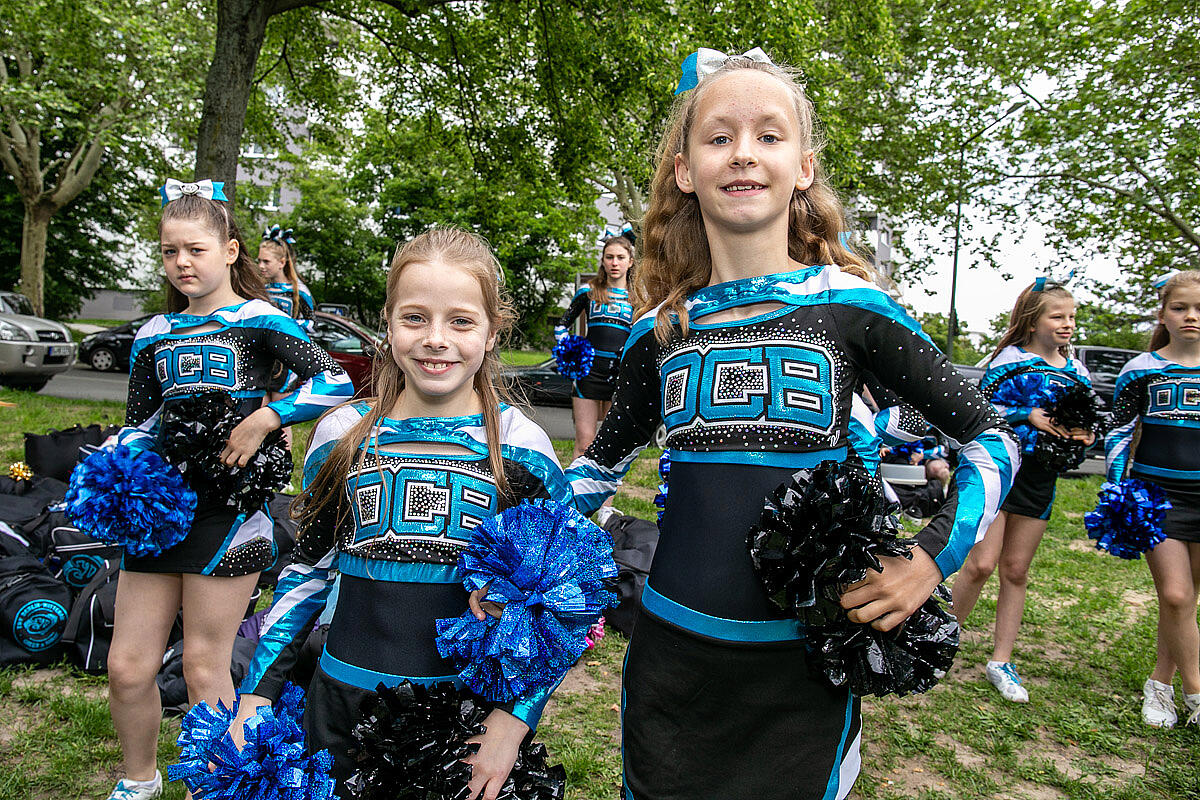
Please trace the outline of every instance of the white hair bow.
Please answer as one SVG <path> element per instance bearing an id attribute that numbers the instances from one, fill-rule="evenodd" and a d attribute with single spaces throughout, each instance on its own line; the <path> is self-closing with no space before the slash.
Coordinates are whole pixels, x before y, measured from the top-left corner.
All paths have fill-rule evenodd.
<path id="1" fill-rule="evenodd" d="M 163 206 L 170 202 L 186 195 L 194 195 L 209 199 L 224 201 L 228 199 L 223 191 L 224 183 L 207 180 L 195 182 L 182 182 L 168 177 L 165 184 L 159 189 Z"/>
<path id="2" fill-rule="evenodd" d="M 762 63 L 773 63 L 764 51 L 758 46 L 739 55 L 730 56 L 720 51 L 706 48 L 701 48 L 687 57 L 682 65 L 682 75 L 674 94 L 678 95 L 697 86 L 701 78 L 718 70 L 729 60 L 735 58 L 742 58 Z"/>

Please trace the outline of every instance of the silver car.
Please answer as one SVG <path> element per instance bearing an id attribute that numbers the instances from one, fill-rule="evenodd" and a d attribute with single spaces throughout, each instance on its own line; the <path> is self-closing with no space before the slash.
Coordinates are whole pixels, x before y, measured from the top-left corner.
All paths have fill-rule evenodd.
<path id="1" fill-rule="evenodd" d="M 25 296 L 10 292 L 0 292 L 0 384 L 36 391 L 44 387 L 53 375 L 69 369 L 76 359 L 76 347 L 67 328 L 59 323 L 34 316 L 32 306 Z"/>

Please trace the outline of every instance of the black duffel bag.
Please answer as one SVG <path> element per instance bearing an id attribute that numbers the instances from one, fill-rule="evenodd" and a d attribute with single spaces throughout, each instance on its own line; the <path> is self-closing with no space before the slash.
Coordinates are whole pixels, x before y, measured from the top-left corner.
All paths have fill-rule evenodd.
<path id="1" fill-rule="evenodd" d="M 605 528 L 613 538 L 613 558 L 618 568 L 618 583 L 616 590 L 620 599 L 619 605 L 605 612 L 606 623 L 627 637 L 632 633 L 642 594 L 658 542 L 659 530 L 656 524 L 633 516 L 613 514 L 607 521 Z"/>
<path id="2" fill-rule="evenodd" d="M 51 663 L 61 656 L 64 648 L 61 640 L 71 604 L 71 591 L 65 584 L 54 578 L 32 554 L 23 554 L 0 558 L 0 666 L 25 663 Z"/>
<path id="3" fill-rule="evenodd" d="M 71 472 L 80 459 L 80 448 L 84 446 L 98 447 L 104 440 L 120 429 L 112 425 L 103 427 L 97 423 L 84 427 L 77 425 L 65 430 L 53 429 L 45 434 L 25 433 L 25 460 L 36 476 L 50 477 L 65 482 L 69 481 Z"/>

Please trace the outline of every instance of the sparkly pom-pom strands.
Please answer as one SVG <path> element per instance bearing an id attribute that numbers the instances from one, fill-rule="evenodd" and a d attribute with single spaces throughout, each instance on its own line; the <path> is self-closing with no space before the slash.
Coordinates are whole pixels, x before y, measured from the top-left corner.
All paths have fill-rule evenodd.
<path id="1" fill-rule="evenodd" d="M 468 591 L 487 587 L 487 599 L 505 605 L 501 619 L 488 616 L 479 622 L 470 611 L 457 618 L 437 620 L 438 649 L 443 657 L 453 658 L 466 685 L 489 700 L 504 702 L 558 683 L 587 647 L 586 636 L 603 611 L 618 600 L 611 588 L 617 576 L 610 535 L 570 507 L 547 500 L 539 500 L 512 507 L 477 527 L 458 561 Z"/>
<path id="2" fill-rule="evenodd" d="M 898 539 L 891 504 L 883 497 L 881 485 L 863 467 L 845 462 L 825 461 L 812 470 L 801 470 L 768 497 L 761 518 L 747 538 L 754 567 L 773 604 L 804 622 L 809 668 L 833 686 L 848 686 L 857 695 L 907 694 L 932 689 L 949 668 L 960 643 L 958 624 L 941 605 L 950 595 L 942 585 L 898 630 L 884 632 L 850 621 L 838 601 L 843 588 L 862 579 L 868 569 L 883 571 L 879 557 L 909 557 L 909 543 Z"/>
<path id="3" fill-rule="evenodd" d="M 374 701 L 364 705 L 361 718 L 352 733 L 357 746 L 355 773 L 344 782 L 348 800 L 426 800 L 464 797 L 473 767 L 461 760 L 475 752 L 478 746 L 466 740 L 483 733 L 490 705 L 473 694 L 446 682 L 425 686 L 406 681 L 394 687 L 380 685 Z M 520 748 L 515 763 L 498 796 L 504 800 L 561 800 L 565 795 L 566 774 L 562 766 L 548 766 L 545 746 L 526 741 Z"/>
<path id="4" fill-rule="evenodd" d="M 196 494 L 187 484 L 178 470 L 153 451 L 140 451 L 119 445 L 114 448 L 104 448 L 92 454 L 74 469 L 66 496 L 66 513 L 76 527 L 100 540 L 120 545 L 131 556 L 155 556 L 181 542 L 190 530 L 197 501 Z"/>

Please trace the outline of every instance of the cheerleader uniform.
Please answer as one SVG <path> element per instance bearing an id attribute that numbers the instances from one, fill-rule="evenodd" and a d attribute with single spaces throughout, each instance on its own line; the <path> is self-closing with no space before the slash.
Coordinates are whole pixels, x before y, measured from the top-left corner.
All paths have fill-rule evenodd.
<path id="1" fill-rule="evenodd" d="M 162 413 L 173 404 L 202 393 L 221 392 L 233 396 L 235 412 L 245 417 L 261 407 L 274 363 L 281 362 L 299 376 L 299 385 L 293 392 L 270 404 L 284 426 L 313 419 L 353 395 L 353 386 L 343 370 L 320 348 L 312 343 L 296 322 L 265 301 L 252 300 L 219 309 L 206 317 L 177 312 L 155 316 L 139 329 L 131 350 L 131 367 L 125 427 L 119 433 L 118 442 L 134 449 L 156 449 Z M 124 556 L 122 569 L 141 572 L 190 573 L 229 577 L 259 572 L 271 566 L 276 556 L 272 520 L 266 508 L 246 514 L 208 496 L 202 477 L 192 476 L 192 485 L 200 498 L 191 529 L 183 541 L 155 557 Z"/>
<path id="2" fill-rule="evenodd" d="M 1117 379 L 1114 399 L 1113 428 L 1106 439 L 1107 480 L 1116 482 L 1128 476 L 1157 484 L 1165 490 L 1172 504 L 1165 516 L 1163 529 L 1168 538 L 1200 543 L 1200 367 L 1184 367 L 1151 351 L 1135 357 L 1125 365 Z M 1131 442 L 1140 421 L 1140 437 L 1135 451 L 1131 452 Z"/>
<path id="3" fill-rule="evenodd" d="M 626 290 L 613 288 L 607 290 L 609 298 L 607 304 L 591 301 L 591 288 L 585 287 L 578 291 L 555 328 L 555 339 L 562 338 L 579 315 L 587 308 L 586 337 L 595 350 L 592 365 L 589 375 L 575 382 L 574 397 L 607 402 L 611 401 L 616 387 L 616 380 L 622 352 L 631 329 L 633 309 Z"/>
<path id="4" fill-rule="evenodd" d="M 686 336 L 677 328 L 664 346 L 654 337 L 655 310 L 636 321 L 623 356 L 615 403 L 592 446 L 568 469 L 578 509 L 589 514 L 610 496 L 661 420 L 666 425 L 672 479 L 658 546 L 627 655 L 624 677 L 623 747 L 626 800 L 845 798 L 859 771 L 859 700 L 844 688 L 832 688 L 807 672 L 802 626 L 772 605 L 754 573 L 745 538 L 761 514 L 765 497 L 798 469 L 846 459 L 851 397 L 867 369 L 964 444 L 952 499 L 916 538 L 945 576 L 955 572 L 994 516 L 1017 463 L 1016 443 L 993 408 L 965 382 L 901 307 L 876 287 L 831 266 L 813 266 L 786 273 L 738 280 L 700 289 L 686 300 L 691 322 Z M 782 308 L 735 322 L 703 322 L 706 314 L 758 302 L 780 304 Z"/>
<path id="5" fill-rule="evenodd" d="M 293 289 L 293 284 L 286 282 L 274 282 L 266 284 L 266 288 L 270 301 L 286 314 L 299 321 L 306 330 L 311 330 L 311 322 L 315 308 L 315 301 L 309 289 L 302 281 L 298 281 L 296 291 L 299 301 L 299 306 L 295 308 Z"/>
<path id="6" fill-rule="evenodd" d="M 500 498 L 489 462 L 483 415 L 381 421 L 346 477 L 344 498 L 350 508 L 341 525 L 333 524 L 334 512 L 300 532 L 292 564 L 282 572 L 257 650 L 239 690 L 276 700 L 304 642 L 327 603 L 338 572 L 337 598 L 324 650 L 309 689 L 304 722 L 311 751 L 328 748 L 335 760 L 334 776 L 341 782 L 353 772 L 351 733 L 361 707 L 381 683 L 458 681 L 453 663 L 440 657 L 435 644 L 435 619 L 459 617 L 469 605 L 456 561 L 476 525 L 526 498 L 547 498 L 569 502 L 569 490 L 546 433 L 516 409 L 502 404 L 500 420 L 502 456 L 510 493 Z M 321 420 L 314 431 L 303 470 L 306 485 L 313 480 L 338 440 L 370 409 L 364 402 L 343 406 Z M 552 689 L 548 688 L 502 707 L 534 729 Z M 462 452 L 434 454 L 403 453 L 403 444 L 436 443 Z"/>
<path id="7" fill-rule="evenodd" d="M 296 292 L 293 294 L 293 284 L 286 282 L 272 282 L 265 285 L 269 300 L 282 311 L 294 319 L 307 333 L 311 334 L 314 326 L 313 320 L 315 305 L 314 298 L 306 285 L 301 281 L 297 281 Z M 277 393 L 283 391 L 296 380 L 295 374 L 280 366 L 276 368 L 268 388 L 272 392 Z M 298 305 L 293 301 L 298 298 Z"/>
<path id="8" fill-rule="evenodd" d="M 1041 376 L 1047 385 L 1070 385 L 1078 382 L 1090 387 L 1090 375 L 1085 365 L 1077 359 L 1070 357 L 1064 367 L 1053 367 L 1040 356 L 1011 344 L 1002 350 L 989 363 L 980 383 L 982 393 L 989 398 L 1003 382 L 1019 375 L 1033 373 Z M 1042 520 L 1049 520 L 1055 496 L 1058 473 L 1031 457 L 1023 460 L 1010 492 L 1000 510 Z M 1033 408 L 1026 406 L 1007 406 L 996 403 L 996 407 L 1009 423 L 1015 426 L 1031 427 L 1028 420 Z"/>

